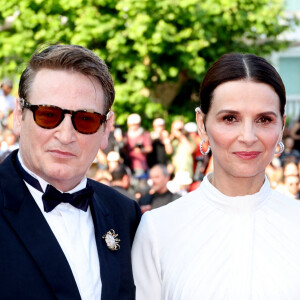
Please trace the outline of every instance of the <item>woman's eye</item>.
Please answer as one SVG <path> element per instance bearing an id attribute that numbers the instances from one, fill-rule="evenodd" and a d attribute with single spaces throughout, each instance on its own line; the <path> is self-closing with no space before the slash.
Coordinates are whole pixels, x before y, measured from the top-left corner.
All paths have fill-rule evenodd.
<path id="1" fill-rule="evenodd" d="M 225 121 L 231 123 L 236 121 L 236 117 L 231 115 L 227 115 L 229 116 L 224 116 L 223 119 Z"/>

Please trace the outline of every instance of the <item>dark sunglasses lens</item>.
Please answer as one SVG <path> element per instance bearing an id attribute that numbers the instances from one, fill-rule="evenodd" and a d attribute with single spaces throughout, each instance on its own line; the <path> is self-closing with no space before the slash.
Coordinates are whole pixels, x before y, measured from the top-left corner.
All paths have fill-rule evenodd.
<path id="1" fill-rule="evenodd" d="M 77 111 L 73 116 L 73 123 L 76 130 L 81 133 L 86 134 L 91 134 L 95 133 L 103 122 L 105 118 L 106 117 L 100 114 L 82 111 Z"/>
<path id="2" fill-rule="evenodd" d="M 35 113 L 34 112 L 35 121 L 39 126 L 47 129 L 51 129 L 56 127 L 61 123 L 62 119 L 62 111 L 61 109 L 57 107 L 45 106 L 39 106 Z"/>

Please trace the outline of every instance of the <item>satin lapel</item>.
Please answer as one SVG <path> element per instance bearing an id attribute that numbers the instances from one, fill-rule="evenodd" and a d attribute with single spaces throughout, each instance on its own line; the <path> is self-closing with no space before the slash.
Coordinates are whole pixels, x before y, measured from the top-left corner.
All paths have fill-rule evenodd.
<path id="1" fill-rule="evenodd" d="M 4 216 L 19 237 L 25 247 L 33 258 L 54 292 L 58 299 L 80 299 L 79 292 L 71 270 L 63 252 L 49 226 L 31 195 L 26 186 L 15 169 L 12 163 L 5 162 L 5 166 L 1 166 L 0 171 L 2 196 L 4 200 L 4 207 L 3 212 Z"/>
<path id="2" fill-rule="evenodd" d="M 111 300 L 118 299 L 118 294 L 120 283 L 120 262 L 119 258 L 118 251 L 113 251 L 108 248 L 102 236 L 110 230 L 115 229 L 115 225 L 112 216 L 106 208 L 100 198 L 95 192 L 94 198 L 91 204 L 91 210 L 93 218 L 95 231 L 95 235 L 99 258 L 100 264 L 100 270 L 102 285 L 102 300 Z"/>

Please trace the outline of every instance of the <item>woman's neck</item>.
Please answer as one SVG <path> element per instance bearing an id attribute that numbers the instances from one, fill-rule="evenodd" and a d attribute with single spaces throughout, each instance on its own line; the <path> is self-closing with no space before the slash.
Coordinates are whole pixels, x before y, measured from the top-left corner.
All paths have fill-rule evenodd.
<path id="1" fill-rule="evenodd" d="M 265 180 L 265 173 L 261 174 L 251 177 L 245 177 L 223 176 L 218 176 L 218 174 L 213 173 L 209 179 L 212 185 L 216 188 L 223 194 L 229 196 L 242 196 L 254 194 L 258 192 L 261 188 Z"/>

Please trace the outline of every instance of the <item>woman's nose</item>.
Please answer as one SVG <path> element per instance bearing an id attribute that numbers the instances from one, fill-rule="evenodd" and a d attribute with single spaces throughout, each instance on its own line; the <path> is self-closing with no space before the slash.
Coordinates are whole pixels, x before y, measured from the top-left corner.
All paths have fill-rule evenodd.
<path id="1" fill-rule="evenodd" d="M 245 122 L 241 127 L 241 129 L 240 134 L 238 140 L 245 143 L 250 144 L 256 142 L 258 139 L 256 134 L 256 130 L 255 126 L 256 125 L 251 122 Z"/>

